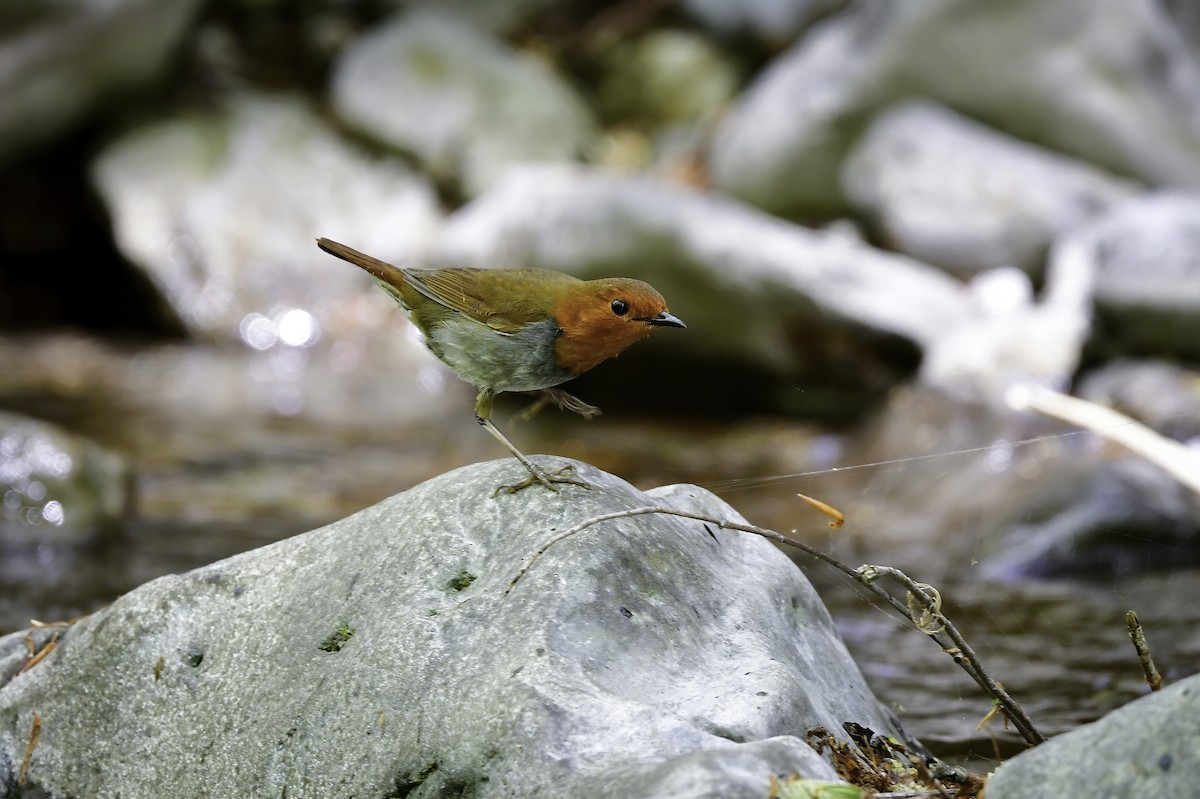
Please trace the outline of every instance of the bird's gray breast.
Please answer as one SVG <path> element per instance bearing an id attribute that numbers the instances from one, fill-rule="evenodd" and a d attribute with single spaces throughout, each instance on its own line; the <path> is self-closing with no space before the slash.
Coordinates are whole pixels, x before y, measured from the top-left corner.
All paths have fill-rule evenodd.
<path id="1" fill-rule="evenodd" d="M 574 377 L 569 371 L 556 366 L 554 347 L 560 330 L 554 319 L 528 324 L 516 333 L 504 334 L 466 317 L 454 317 L 439 325 L 426 339 L 427 347 L 464 380 L 480 388 L 488 388 L 495 392 L 536 390 L 557 385 Z"/>

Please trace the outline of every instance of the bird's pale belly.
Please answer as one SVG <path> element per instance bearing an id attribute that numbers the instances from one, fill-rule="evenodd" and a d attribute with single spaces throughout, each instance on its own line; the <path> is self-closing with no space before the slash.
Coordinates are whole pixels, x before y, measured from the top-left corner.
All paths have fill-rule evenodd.
<path id="1" fill-rule="evenodd" d="M 426 346 L 441 360 L 463 379 L 479 388 L 487 388 L 497 393 L 507 391 L 529 391 L 552 387 L 571 379 L 575 374 L 555 365 L 555 342 L 560 330 L 553 319 L 530 324 L 514 334 L 503 334 L 468 318 L 450 318 L 426 336 Z"/>

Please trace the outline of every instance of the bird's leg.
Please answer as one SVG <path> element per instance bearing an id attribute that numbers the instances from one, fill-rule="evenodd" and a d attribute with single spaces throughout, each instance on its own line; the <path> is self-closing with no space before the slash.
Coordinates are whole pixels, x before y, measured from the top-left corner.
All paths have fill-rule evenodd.
<path id="1" fill-rule="evenodd" d="M 571 411 L 587 419 L 591 419 L 601 414 L 601 410 L 596 406 L 591 405 L 564 391 L 554 388 L 550 388 L 528 393 L 537 395 L 538 399 L 517 415 L 524 421 L 529 421 L 547 405 L 553 404 L 561 410 Z"/>
<path id="2" fill-rule="evenodd" d="M 590 489 L 590 484 L 566 474 L 574 471 L 574 467 L 569 464 L 551 475 L 535 465 L 508 440 L 506 436 L 490 421 L 494 393 L 482 389 L 477 398 L 475 411 L 477 421 L 515 456 L 530 473 L 530 477 L 520 483 L 498 487 L 495 493 L 514 493 L 537 482 L 553 492 L 558 493 L 553 484 L 571 484 Z"/>

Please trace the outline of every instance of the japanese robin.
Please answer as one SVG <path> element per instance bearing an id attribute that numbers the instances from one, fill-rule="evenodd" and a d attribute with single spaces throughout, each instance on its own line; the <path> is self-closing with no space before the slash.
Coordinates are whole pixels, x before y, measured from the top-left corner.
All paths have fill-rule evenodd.
<path id="1" fill-rule="evenodd" d="M 553 491 L 553 483 L 587 484 L 561 473 L 550 475 L 532 463 L 491 422 L 493 397 L 500 392 L 528 392 L 540 394 L 529 414 L 550 403 L 590 418 L 600 411 L 555 387 L 615 356 L 659 327 L 686 327 L 681 320 L 669 313 L 662 294 L 643 281 L 626 278 L 583 280 L 549 269 L 494 270 L 473 268 L 415 269 L 397 267 L 325 238 L 316 240 L 322 250 L 368 271 L 399 304 L 423 335 L 427 348 L 461 378 L 478 389 L 475 418 L 523 464 L 531 476 L 518 485 L 501 487 L 512 492 L 537 482 Z"/>

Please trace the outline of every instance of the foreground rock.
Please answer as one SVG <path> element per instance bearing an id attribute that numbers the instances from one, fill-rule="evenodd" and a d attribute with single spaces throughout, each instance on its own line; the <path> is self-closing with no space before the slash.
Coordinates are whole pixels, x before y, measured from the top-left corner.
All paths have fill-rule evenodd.
<path id="1" fill-rule="evenodd" d="M 1189 799 L 1196 796 L 1196 787 L 1200 780 L 1200 749 L 1195 745 L 1200 736 L 1200 674 L 1122 707 L 1098 721 L 1062 735 L 1001 765 L 987 783 L 987 799 L 1036 799 L 1086 795 L 1092 799 L 1125 799 L 1129 797 L 1155 797 L 1159 799 Z"/>
<path id="2" fill-rule="evenodd" d="M 695 486 L 673 486 L 642 494 L 615 477 L 575 464 L 597 490 L 570 489 L 559 496 L 538 490 L 492 498 L 494 486 L 520 477 L 518 464 L 506 459 L 451 472 L 333 525 L 184 574 L 157 579 L 71 627 L 46 661 L 10 679 L 27 654 L 24 632 L 0 642 L 0 782 L 12 796 L 161 796 L 165 779 L 179 796 L 646 796 L 686 784 L 688 796 L 762 797 L 772 773 L 831 779 L 834 771 L 798 738 L 817 725 L 842 738 L 846 721 L 889 735 L 901 734 L 870 693 L 810 585 L 786 556 L 764 540 L 662 515 L 600 523 L 552 546 L 508 595 L 511 580 L 535 550 L 571 526 L 602 513 L 658 503 L 737 519 L 735 511 Z M 23 787 L 16 784 L 35 716 L 42 726 Z"/>

